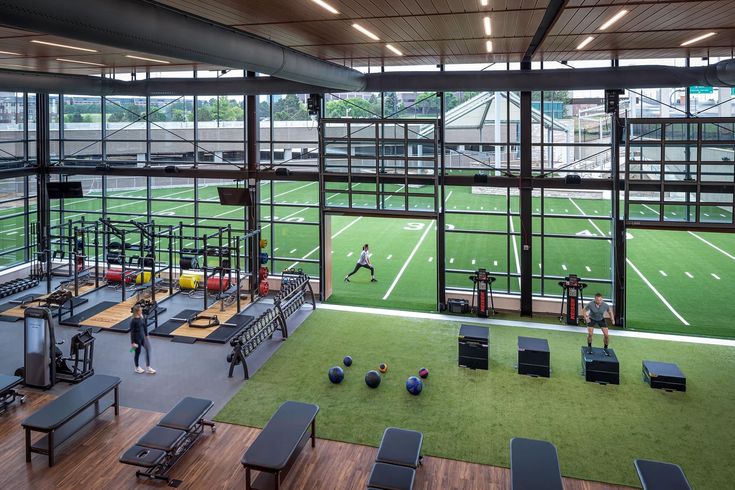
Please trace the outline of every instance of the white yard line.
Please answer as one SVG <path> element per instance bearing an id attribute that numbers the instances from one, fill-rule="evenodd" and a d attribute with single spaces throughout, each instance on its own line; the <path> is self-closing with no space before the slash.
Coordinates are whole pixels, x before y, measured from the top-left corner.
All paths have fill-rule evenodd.
<path id="1" fill-rule="evenodd" d="M 386 259 L 386 260 L 390 260 L 392 258 L 392 254 L 389 254 Z"/>
<path id="2" fill-rule="evenodd" d="M 351 253 L 350 251 L 347 255 L 347 257 L 351 257 L 353 254 L 352 250 Z"/>
<path id="3" fill-rule="evenodd" d="M 601 236 L 609 236 L 603 232 L 597 225 L 596 223 L 589 218 L 588 219 L 589 223 L 596 229 Z M 577 205 L 577 204 L 572 198 L 568 198 L 571 203 L 576 207 L 579 212 L 583 215 L 585 214 L 581 207 Z M 607 241 L 610 242 L 610 240 Z"/>
<path id="4" fill-rule="evenodd" d="M 433 256 L 431 256 L 430 258 L 429 256 L 428 262 L 433 262 Z"/>
<path id="5" fill-rule="evenodd" d="M 591 272 L 591 270 L 589 266 L 585 266 L 585 268 L 587 272 Z"/>
<path id="6" fill-rule="evenodd" d="M 659 270 L 660 274 L 665 277 L 667 277 L 666 271 L 665 273 L 663 270 Z"/>
<path id="7" fill-rule="evenodd" d="M 425 239 L 428 234 L 435 226 L 429 224 L 416 245 L 412 251 L 408 258 L 403 265 L 390 287 L 382 299 L 385 300 L 389 297 L 395 287 L 402 276 L 404 272 Z"/>
<path id="8" fill-rule="evenodd" d="M 512 236 L 511 236 L 513 244 L 514 253 L 517 272 L 520 275 L 521 271 L 519 255 L 513 220 L 512 216 L 509 221 L 510 221 L 510 225 Z M 521 280 L 520 276 L 518 277 L 519 289 L 521 286 Z"/>
<path id="9" fill-rule="evenodd" d="M 717 275 L 713 273 L 711 273 L 711 276 L 717 280 L 718 280 L 722 279 Z"/>
<path id="10" fill-rule="evenodd" d="M 693 275 L 688 272 L 685 272 L 685 275 L 691 279 L 693 279 Z"/>
<path id="11" fill-rule="evenodd" d="M 564 271 L 567 271 L 567 266 L 563 264 L 561 266 Z"/>
<path id="12" fill-rule="evenodd" d="M 283 192 L 275 195 L 271 198 L 268 198 L 263 201 L 263 203 L 267 202 L 271 202 L 272 198 L 280 197 L 287 194 L 291 193 L 317 183 L 318 182 L 311 182 L 301 186 L 297 187 L 288 191 Z"/>
<path id="13" fill-rule="evenodd" d="M 735 260 L 735 256 L 723 250 L 717 246 L 710 242 L 693 232 L 689 231 L 688 233 L 718 251 L 730 258 L 730 259 Z"/>
<path id="14" fill-rule="evenodd" d="M 450 264 L 453 264 L 454 262 L 454 258 L 450 258 Z"/>
<path id="15" fill-rule="evenodd" d="M 345 231 L 362 218 L 362 215 L 346 225 L 341 229 L 334 234 L 330 237 L 333 239 L 335 238 Z M 319 250 L 319 245 L 305 255 L 300 258 L 303 260 L 307 258 Z M 297 261 L 292 264 L 285 269 L 292 269 L 301 262 Z"/>
<path id="16" fill-rule="evenodd" d="M 655 287 L 651 283 L 629 259 L 625 258 L 627 263 L 638 275 L 643 281 L 653 292 L 661 301 L 684 325 L 688 326 L 690 325 L 673 307 Z"/>

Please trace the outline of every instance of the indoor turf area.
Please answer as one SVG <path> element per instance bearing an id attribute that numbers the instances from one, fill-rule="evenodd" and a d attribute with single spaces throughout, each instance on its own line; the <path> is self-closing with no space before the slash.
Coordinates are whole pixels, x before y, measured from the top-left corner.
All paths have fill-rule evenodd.
<path id="1" fill-rule="evenodd" d="M 585 383 L 580 373 L 580 346 L 585 344 L 585 334 L 500 326 L 490 328 L 490 371 L 472 371 L 456 366 L 457 322 L 320 310 L 312 314 L 293 336 L 233 399 L 216 417 L 223 422 L 262 427 L 276 408 L 287 398 L 303 400 L 320 405 L 321 437 L 376 447 L 386 426 L 405 427 L 423 432 L 426 455 L 499 466 L 509 466 L 508 441 L 513 437 L 552 440 L 557 447 L 563 476 L 634 486 L 637 482 L 632 460 L 637 457 L 688 462 L 682 466 L 694 488 L 728 488 L 731 474 L 728 466 L 710 454 L 726 455 L 735 452 L 735 429 L 723 424 L 735 403 L 735 387 L 731 373 L 735 363 L 732 347 L 613 337 L 612 342 L 621 364 L 620 386 Z M 517 336 L 544 337 L 550 342 L 552 375 L 549 379 L 520 376 L 515 372 Z M 660 360 L 674 360 L 690 379 L 698 379 L 686 393 L 669 393 L 651 389 L 641 379 L 641 361 L 654 357 Z M 430 372 L 420 396 L 411 396 L 404 387 L 406 377 L 417 374 L 423 366 Z M 342 365 L 342 357 L 349 354 L 355 362 L 345 368 L 345 380 L 337 385 L 330 383 L 326 373 L 332 365 Z M 368 370 L 376 369 L 382 361 L 389 367 L 377 389 L 368 388 L 362 378 Z"/>
<path id="2" fill-rule="evenodd" d="M 339 0 L 2 0 L 0 4 L 0 489 L 495 490 L 717 490 L 735 488 L 735 429 L 731 421 L 735 406 L 735 2 L 731 0 L 521 0 L 383 1 Z"/>

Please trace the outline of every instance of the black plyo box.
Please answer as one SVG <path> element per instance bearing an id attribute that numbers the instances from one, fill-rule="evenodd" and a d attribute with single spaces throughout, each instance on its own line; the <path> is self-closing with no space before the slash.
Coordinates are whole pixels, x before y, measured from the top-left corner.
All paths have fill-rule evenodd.
<path id="1" fill-rule="evenodd" d="M 458 362 L 459 366 L 474 369 L 482 369 L 487 370 L 489 362 L 489 328 L 472 325 L 461 325 L 458 340 L 458 345 L 459 357 Z"/>
<path id="2" fill-rule="evenodd" d="M 518 374 L 544 377 L 550 377 L 550 353 L 547 339 L 534 338 L 518 336 Z"/>
<path id="3" fill-rule="evenodd" d="M 676 364 L 654 361 L 644 360 L 642 364 L 643 379 L 653 388 L 686 392 L 686 377 L 680 370 Z"/>
<path id="4" fill-rule="evenodd" d="M 581 359 L 583 375 L 585 376 L 586 381 L 604 384 L 619 384 L 619 362 L 613 349 L 608 349 L 608 356 L 602 348 L 592 348 L 590 353 L 588 347 L 583 346 L 581 349 Z"/>

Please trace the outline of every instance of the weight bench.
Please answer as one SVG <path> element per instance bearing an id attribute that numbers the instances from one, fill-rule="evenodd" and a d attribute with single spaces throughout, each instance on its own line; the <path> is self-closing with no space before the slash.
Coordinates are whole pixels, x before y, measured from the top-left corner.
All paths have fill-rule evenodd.
<path id="1" fill-rule="evenodd" d="M 384 432 L 378 451 L 377 457 L 369 478 L 367 486 L 369 490 L 412 490 L 415 478 L 415 471 L 421 463 L 422 458 L 421 451 L 423 436 L 421 432 L 396 428 L 387 428 Z"/>
<path id="2" fill-rule="evenodd" d="M 634 462 L 643 490 L 692 490 L 683 471 L 679 465 L 648 460 L 636 459 Z"/>
<path id="3" fill-rule="evenodd" d="M 286 401 L 275 412 L 256 439 L 242 456 L 241 463 L 246 471 L 246 490 L 253 488 L 263 489 L 268 487 L 278 490 L 281 482 L 291 468 L 307 441 L 311 438 L 311 446 L 315 448 L 315 419 L 319 409 L 317 405 L 291 401 Z M 251 473 L 253 469 L 261 473 L 251 486 Z"/>
<path id="4" fill-rule="evenodd" d="M 512 438 L 510 444 L 511 490 L 564 490 L 558 460 L 556 446 L 546 441 L 521 438 Z"/>
<path id="5" fill-rule="evenodd" d="M 55 449 L 102 413 L 107 409 L 114 406 L 116 416 L 119 415 L 119 386 L 122 381 L 118 377 L 103 375 L 94 375 L 73 387 L 65 393 L 48 403 L 22 422 L 22 426 L 25 430 L 25 437 L 26 461 L 30 463 L 32 453 L 48 455 L 48 466 L 52 468 L 55 458 Z M 33 443 L 31 436 L 33 431 L 47 434 Z M 114 401 L 102 399 L 107 395 L 114 390 Z"/>
<path id="6" fill-rule="evenodd" d="M 0 415 L 4 413 L 9 405 L 15 402 L 17 398 L 21 404 L 25 401 L 25 396 L 17 392 L 14 388 L 22 383 L 23 379 L 17 376 L 0 375 Z"/>
<path id="7" fill-rule="evenodd" d="M 188 450 L 192 447 L 208 425 L 214 433 L 215 428 L 214 423 L 203 418 L 213 406 L 213 401 L 196 398 L 185 397 L 154 426 L 120 457 L 119 461 L 123 463 L 144 468 L 136 472 L 136 477 L 144 477 L 166 481 L 171 487 L 178 487 L 182 481 L 172 479 L 167 475 L 171 469 Z"/>

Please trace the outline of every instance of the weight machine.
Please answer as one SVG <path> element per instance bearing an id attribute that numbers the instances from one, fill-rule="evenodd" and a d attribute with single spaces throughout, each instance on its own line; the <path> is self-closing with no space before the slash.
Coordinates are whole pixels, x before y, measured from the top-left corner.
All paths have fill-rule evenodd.
<path id="1" fill-rule="evenodd" d="M 563 292 L 559 320 L 563 322 L 566 318 L 566 325 L 578 325 L 580 320 L 580 305 L 584 306 L 583 290 L 589 285 L 583 282 L 577 275 L 571 274 L 565 277 L 563 281 L 557 282 L 562 288 Z"/>
<path id="2" fill-rule="evenodd" d="M 492 290 L 492 284 L 496 279 L 494 276 L 490 276 L 485 268 L 480 268 L 473 274 L 468 277 L 473 283 L 472 301 L 470 306 L 473 311 L 475 311 L 478 317 L 485 318 L 495 314 L 493 293 Z M 477 305 L 475 308 L 475 297 L 477 295 Z"/>

